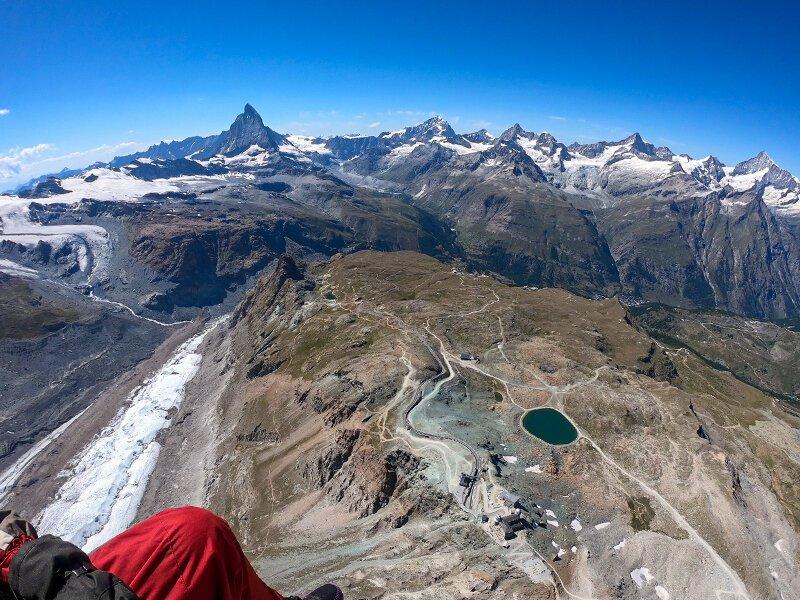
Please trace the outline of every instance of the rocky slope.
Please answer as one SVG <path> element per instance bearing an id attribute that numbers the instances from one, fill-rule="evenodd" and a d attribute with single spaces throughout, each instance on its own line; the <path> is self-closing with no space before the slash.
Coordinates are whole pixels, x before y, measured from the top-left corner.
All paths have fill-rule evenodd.
<path id="1" fill-rule="evenodd" d="M 490 277 L 472 275 L 416 252 L 359 252 L 308 265 L 285 256 L 247 292 L 227 321 L 178 329 L 149 360 L 123 376 L 39 454 L 21 465 L 0 493 L 33 518 L 64 504 L 76 458 L 90 456 L 98 434 L 120 436 L 128 430 L 105 427 L 136 407 L 137 391 L 182 368 L 186 339 L 196 340 L 193 371 L 155 437 L 119 442 L 119 448 L 159 448 L 158 459 L 138 483 L 139 518 L 186 501 L 210 507 L 229 519 L 261 575 L 282 591 L 298 594 L 323 581 L 336 580 L 351 598 L 514 598 L 544 598 L 739 597 L 780 599 L 796 595 L 800 520 L 798 421 L 791 408 L 690 352 L 659 346 L 616 299 L 589 300 L 558 289 L 534 290 L 507 286 Z M 549 445 L 522 430 L 519 419 L 528 409 L 546 406 L 558 410 L 577 428 L 578 438 L 567 445 Z M 507 541 L 493 518 L 508 515 L 502 493 L 519 494 L 529 527 Z M 124 484 L 99 516 L 101 526 L 126 527 L 106 519 L 131 498 Z M 52 319 L 70 321 L 76 317 L 49 304 Z M 89 477 L 100 464 L 87 463 L 81 477 Z M 462 473 L 476 475 L 475 481 L 462 487 Z"/>
<path id="2" fill-rule="evenodd" d="M 690 311 L 659 305 L 647 305 L 637 309 L 636 321 L 660 340 L 676 348 L 685 347 L 720 368 L 729 370 L 741 379 L 771 394 L 796 401 L 800 398 L 800 382 L 797 377 L 796 366 L 800 360 L 800 333 L 795 329 L 766 322 L 741 318 L 727 313 Z"/>
<path id="3" fill-rule="evenodd" d="M 655 201 L 647 198 L 635 198 L 613 207 L 602 210 L 601 228 L 612 249 L 626 293 L 632 298 L 700 308 L 720 308 L 734 313 L 780 319 L 795 315 L 800 304 L 797 284 L 797 268 L 798 248 L 757 194 L 743 193 L 735 195 L 735 202 L 715 194 L 696 199 Z"/>
<path id="4" fill-rule="evenodd" d="M 0 369 L 3 373 L 3 384 L 0 388 L 0 419 L 4 423 L 0 437 L 0 466 L 7 467 L 34 443 L 89 406 L 98 395 L 122 375 L 151 354 L 153 350 L 166 336 L 165 327 L 137 319 L 115 307 L 94 302 L 74 291 L 34 279 L 13 277 L 0 273 Z"/>
<path id="5" fill-rule="evenodd" d="M 418 253 L 358 253 L 309 269 L 286 258 L 251 291 L 210 345 L 201 373 L 211 381 L 225 380 L 211 409 L 202 384 L 165 443 L 184 450 L 159 466 L 142 510 L 151 511 L 186 492 L 164 486 L 201 454 L 205 468 L 201 497 L 231 520 L 258 567 L 282 589 L 295 592 L 332 578 L 353 598 L 446 597 L 505 598 L 555 598 L 566 594 L 596 598 L 683 597 L 710 598 L 738 592 L 752 598 L 788 598 L 800 588 L 794 571 L 800 510 L 796 482 L 800 460 L 791 441 L 799 422 L 769 397 L 691 355 L 664 349 L 634 325 L 626 309 L 614 300 L 590 301 L 559 290 L 526 290 L 458 272 Z M 523 432 L 518 422 L 525 409 L 546 405 L 562 410 L 580 430 L 579 440 L 567 446 L 550 446 Z M 503 514 L 501 491 L 519 493 L 539 526 L 508 542 L 480 514 Z M 459 484 L 460 474 L 471 469 L 477 455 L 478 480 L 469 498 Z M 191 439 L 210 413 L 212 436 L 201 445 Z M 443 370 L 451 373 L 437 392 L 426 382 Z M 478 364 L 457 358 L 465 349 L 480 355 Z"/>

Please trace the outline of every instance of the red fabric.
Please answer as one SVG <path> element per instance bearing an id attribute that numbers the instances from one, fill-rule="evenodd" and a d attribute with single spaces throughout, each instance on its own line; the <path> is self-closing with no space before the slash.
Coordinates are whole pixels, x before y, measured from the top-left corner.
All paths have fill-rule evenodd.
<path id="1" fill-rule="evenodd" d="M 138 524 L 107 542 L 89 556 L 96 568 L 112 573 L 125 583 L 143 600 L 284 600 L 282 596 L 262 582 L 245 556 L 235 536 L 225 521 L 207 510 L 193 507 L 166 510 Z"/>
<path id="2" fill-rule="evenodd" d="M 23 544 L 36 538 L 24 534 L 17 537 L 11 542 L 6 550 L 0 551 L 0 581 L 4 584 L 8 584 L 11 563 L 13 559 L 19 551 Z"/>

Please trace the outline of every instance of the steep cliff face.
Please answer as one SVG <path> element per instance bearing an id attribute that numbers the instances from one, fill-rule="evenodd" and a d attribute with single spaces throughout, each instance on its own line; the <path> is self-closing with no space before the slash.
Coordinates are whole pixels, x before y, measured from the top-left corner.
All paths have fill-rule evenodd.
<path id="1" fill-rule="evenodd" d="M 313 223 L 267 216 L 248 219 L 230 219 L 226 222 L 189 217 L 144 222 L 133 231 L 131 246 L 131 256 L 176 285 L 169 293 L 171 299 L 177 306 L 217 304 L 224 298 L 230 285 L 243 283 L 246 277 L 258 273 L 270 262 L 290 248 L 330 255 L 342 248 L 352 239 L 349 232 L 332 222 L 321 222 L 322 228 L 316 229 Z"/>
<path id="2" fill-rule="evenodd" d="M 797 315 L 800 307 L 800 281 L 797 277 L 796 261 L 797 253 L 792 242 L 781 229 L 775 218 L 760 198 L 756 197 L 743 205 L 735 205 L 709 230 L 703 231 L 707 247 L 714 248 L 708 254 L 708 266 L 713 275 L 713 285 L 724 299 L 724 305 L 739 314 L 762 315 L 772 319 L 781 319 Z"/>
<path id="3" fill-rule="evenodd" d="M 567 195 L 546 185 L 541 170 L 518 146 L 506 144 L 490 151 L 464 157 L 417 176 L 412 186 L 415 203 L 453 223 L 454 229 L 469 261 L 477 269 L 493 271 L 518 284 L 561 287 L 589 296 L 608 296 L 618 292 L 618 273 L 607 244 L 598 230 L 591 214 L 576 207 Z"/>
<path id="4" fill-rule="evenodd" d="M 744 194 L 732 198 L 713 195 L 703 198 L 678 202 L 647 199 L 631 199 L 603 212 L 599 217 L 602 229 L 608 240 L 620 271 L 621 280 L 631 295 L 645 300 L 705 308 L 717 307 L 734 313 L 780 319 L 797 315 L 800 297 L 797 273 L 797 252 L 792 239 L 784 231 L 758 195 Z"/>

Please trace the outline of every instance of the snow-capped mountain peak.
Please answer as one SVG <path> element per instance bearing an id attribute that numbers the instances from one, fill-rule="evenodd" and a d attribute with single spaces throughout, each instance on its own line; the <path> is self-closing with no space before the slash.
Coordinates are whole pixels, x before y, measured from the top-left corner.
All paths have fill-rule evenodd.
<path id="1" fill-rule="evenodd" d="M 285 137 L 266 126 L 259 114 L 250 104 L 246 104 L 242 113 L 238 115 L 229 129 L 218 136 L 216 142 L 200 156 L 207 156 L 218 154 L 229 155 L 238 154 L 253 146 L 258 146 L 266 150 L 277 150 L 283 145 L 288 143 Z"/>
<path id="2" fill-rule="evenodd" d="M 789 172 L 779 167 L 766 152 L 762 151 L 754 157 L 739 163 L 731 169 L 727 169 L 728 176 L 724 182 L 735 190 L 740 191 L 754 187 L 761 188 L 770 186 L 778 190 L 788 190 L 794 192 L 800 191 L 800 181 Z"/>
<path id="3" fill-rule="evenodd" d="M 462 135 L 462 137 L 471 143 L 491 143 L 495 140 L 494 136 L 490 133 L 484 128 L 478 130 L 478 131 Z"/>
<path id="4" fill-rule="evenodd" d="M 655 193 L 662 188 L 701 195 L 709 192 L 738 193 L 753 189 L 763 192 L 765 200 L 772 206 L 784 206 L 800 197 L 800 180 L 778 166 L 765 151 L 732 167 L 726 167 L 713 155 L 698 160 L 686 154 L 677 155 L 666 147 L 657 147 L 636 132 L 618 141 L 603 141 L 566 146 L 550 133 L 527 131 L 517 122 L 495 139 L 486 129 L 459 135 L 442 116 L 434 116 L 421 123 L 392 132 L 370 135 L 319 137 L 279 134 L 267 126 L 252 104 L 247 104 L 228 129 L 216 135 L 159 143 L 142 152 L 114 159 L 107 165 L 113 169 L 122 169 L 133 177 L 148 179 L 181 175 L 207 175 L 224 170 L 270 168 L 277 164 L 332 166 L 351 171 L 363 170 L 371 176 L 386 169 L 426 168 L 466 155 L 486 152 L 489 162 L 522 165 L 529 159 L 552 185 L 572 192 L 586 193 L 606 204 L 613 204 L 626 195 Z"/>
<path id="5" fill-rule="evenodd" d="M 435 116 L 416 126 L 407 127 L 402 130 L 395 132 L 384 133 L 379 136 L 385 139 L 396 139 L 405 143 L 414 143 L 418 142 L 422 143 L 434 141 L 463 141 L 455 132 L 447 121 L 439 116 Z"/>
<path id="6" fill-rule="evenodd" d="M 519 137 L 530 138 L 536 135 L 525 131 L 519 123 L 515 123 L 501 134 L 498 139 L 504 141 L 512 140 Z"/>
<path id="7" fill-rule="evenodd" d="M 768 169 L 776 164 L 769 155 L 764 151 L 760 151 L 755 157 L 739 163 L 735 166 L 732 175 L 739 175 L 752 174 L 764 169 Z"/>

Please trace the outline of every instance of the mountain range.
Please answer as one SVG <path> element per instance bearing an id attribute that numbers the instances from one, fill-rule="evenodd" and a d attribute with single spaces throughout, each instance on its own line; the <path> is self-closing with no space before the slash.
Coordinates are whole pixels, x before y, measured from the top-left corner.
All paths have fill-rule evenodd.
<path id="1" fill-rule="evenodd" d="M 228 130 L 216 135 L 157 144 L 145 150 L 76 172 L 58 174 L 84 180 L 89 173 L 101 178 L 110 173 L 150 181 L 236 173 L 280 179 L 281 174 L 304 174 L 326 183 L 314 192 L 312 184 L 303 186 L 306 198 L 332 186 L 393 195 L 399 202 L 436 220 L 438 227 L 454 234 L 434 245 L 476 269 L 491 271 L 518 285 L 563 287 L 590 297 L 620 295 L 627 303 L 660 302 L 686 307 L 712 308 L 769 319 L 790 319 L 800 316 L 800 180 L 777 165 L 765 152 L 731 167 L 712 156 L 696 159 L 647 142 L 637 132 L 620 141 L 565 145 L 548 133 L 527 132 L 517 123 L 495 138 L 485 130 L 459 135 L 442 117 L 434 117 L 418 125 L 372 136 L 354 135 L 319 137 L 280 134 L 267 126 L 249 103 Z M 33 198 L 54 193 L 51 183 L 41 180 L 18 193 Z M 330 215 L 332 195 L 323 202 Z M 320 209 L 320 197 L 310 202 Z M 91 188 L 80 192 L 91 198 Z"/>
<path id="2" fill-rule="evenodd" d="M 800 338 L 800 185 L 764 153 L 731 167 L 711 156 L 697 159 L 653 145 L 636 133 L 620 141 L 572 144 L 514 125 L 495 138 L 486 129 L 461 135 L 439 116 L 397 131 L 321 138 L 278 133 L 249 104 L 225 132 L 155 145 L 142 152 L 38 179 L 0 201 L 0 497 L 46 531 L 88 550 L 166 507 L 188 504 L 207 507 L 227 520 L 259 574 L 283 593 L 301 596 L 324 581 L 335 581 L 349 598 L 622 598 L 796 598 L 800 590 L 800 454 L 797 450 Z"/>

